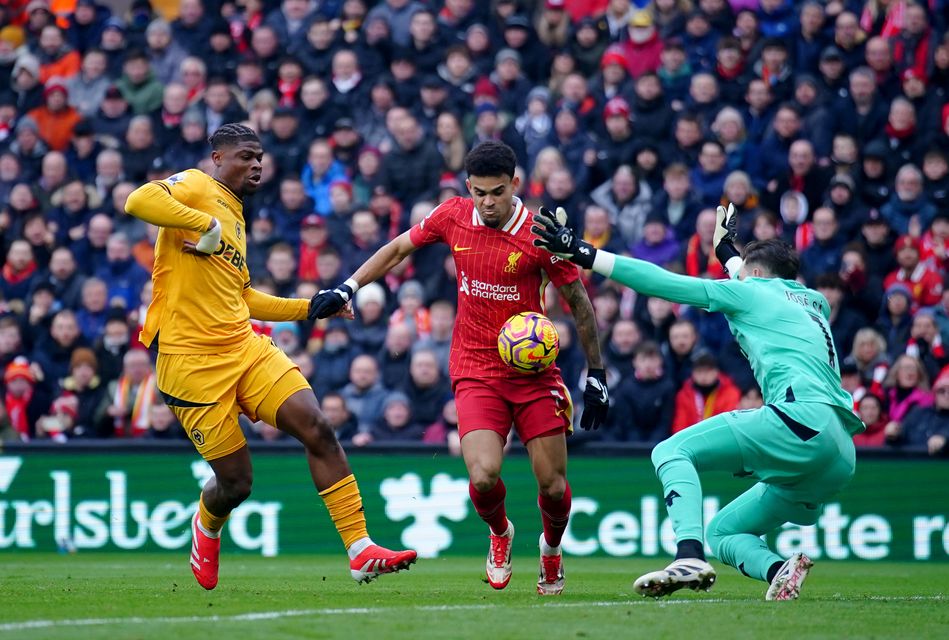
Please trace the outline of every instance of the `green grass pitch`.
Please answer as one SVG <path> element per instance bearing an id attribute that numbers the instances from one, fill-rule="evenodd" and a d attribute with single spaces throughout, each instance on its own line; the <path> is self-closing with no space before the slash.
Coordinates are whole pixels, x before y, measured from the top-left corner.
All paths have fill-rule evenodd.
<path id="1" fill-rule="evenodd" d="M 47 555 L 6 555 L 0 565 L 0 640 L 69 639 L 214 639 L 363 638 L 514 639 L 550 640 L 567 638 L 949 638 L 949 566 L 944 564 L 850 563 L 818 562 L 797 602 L 769 603 L 763 600 L 764 586 L 714 562 L 720 577 L 711 593 L 682 592 L 661 601 L 645 600 L 632 593 L 631 583 L 640 573 L 661 567 L 664 561 L 566 558 L 567 589 L 563 597 L 542 599 L 533 592 L 538 562 L 534 556 L 514 556 L 514 578 L 506 590 L 497 593 L 482 581 L 483 559 L 474 557 L 421 560 L 411 571 L 359 586 L 349 578 L 345 557 L 305 556 L 270 558 L 225 554 L 218 589 L 206 593 L 192 578 L 186 555 L 111 554 Z"/>

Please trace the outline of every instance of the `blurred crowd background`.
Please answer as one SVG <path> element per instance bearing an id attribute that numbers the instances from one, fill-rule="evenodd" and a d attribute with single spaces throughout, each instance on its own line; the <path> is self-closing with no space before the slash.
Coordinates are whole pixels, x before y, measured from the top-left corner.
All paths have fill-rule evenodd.
<path id="1" fill-rule="evenodd" d="M 943 455 L 949 430 L 949 287 L 944 286 L 949 248 L 949 2 L 945 0 L 650 0 L 516 0 L 421 2 L 414 0 L 188 0 L 99 4 L 96 0 L 0 1 L 0 170 L 2 438 L 20 440 L 111 438 L 185 439 L 155 387 L 153 356 L 136 340 L 151 294 L 150 274 L 156 230 L 124 214 L 125 199 L 136 186 L 194 166 L 210 172 L 207 136 L 227 121 L 247 122 L 261 134 L 265 150 L 263 187 L 245 203 L 250 271 L 256 289 L 304 299 L 343 280 L 374 251 L 450 197 L 465 195 L 463 157 L 480 140 L 501 139 L 518 154 L 519 196 L 532 208 L 564 206 L 587 242 L 696 277 L 725 277 L 711 249 L 716 205 L 735 202 L 741 242 L 782 236 L 800 251 L 803 281 L 827 297 L 843 383 L 870 430 L 857 438 L 859 446 L 919 449 Z M 446 372 L 458 288 L 448 247 L 425 247 L 381 282 L 362 287 L 355 299 L 355 322 L 254 323 L 300 364 L 343 442 L 457 442 L 457 418 Z M 614 404 L 608 427 L 570 439 L 653 443 L 718 412 L 761 406 L 760 392 L 722 316 L 639 296 L 587 274 L 583 275 L 597 313 Z M 551 287 L 547 307 L 561 334 L 560 368 L 577 401 L 585 364 L 570 318 Z M 281 432 L 263 423 L 245 425 L 249 438 L 281 440 Z"/>

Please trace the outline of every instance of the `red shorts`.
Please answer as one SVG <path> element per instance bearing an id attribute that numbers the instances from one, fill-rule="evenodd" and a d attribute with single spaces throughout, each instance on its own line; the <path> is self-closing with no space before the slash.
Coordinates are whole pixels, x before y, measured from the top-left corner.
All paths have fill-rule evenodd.
<path id="1" fill-rule="evenodd" d="M 465 378 L 454 381 L 453 387 L 458 417 L 459 435 L 462 439 L 467 433 L 477 430 L 492 430 L 506 441 L 513 425 L 523 444 L 536 437 L 568 433 L 572 431 L 573 403 L 557 369 L 537 374 L 503 378 Z"/>

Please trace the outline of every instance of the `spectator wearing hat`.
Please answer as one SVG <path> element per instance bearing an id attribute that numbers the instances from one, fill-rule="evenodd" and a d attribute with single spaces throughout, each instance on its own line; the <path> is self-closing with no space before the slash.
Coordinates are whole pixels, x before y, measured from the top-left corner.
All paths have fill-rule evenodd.
<path id="1" fill-rule="evenodd" d="M 152 71 L 157 79 L 163 86 L 177 80 L 181 64 L 188 54 L 173 38 L 171 24 L 162 18 L 156 18 L 149 23 L 145 30 L 146 51 Z"/>
<path id="2" fill-rule="evenodd" d="M 102 102 L 97 113 L 91 120 L 94 130 L 98 135 L 106 137 L 113 145 L 124 139 L 132 115 L 127 102 L 121 91 L 113 84 L 106 89 Z"/>
<path id="3" fill-rule="evenodd" d="M 858 196 L 862 204 L 872 208 L 880 208 L 890 200 L 892 192 L 892 183 L 886 162 L 887 152 L 885 143 L 881 140 L 873 140 L 862 149 L 862 158 L 858 178 Z"/>
<path id="4" fill-rule="evenodd" d="M 928 307 L 939 303 L 942 295 L 942 279 L 939 274 L 927 268 L 921 261 L 921 248 L 919 239 L 909 235 L 902 235 L 896 242 L 894 250 L 899 268 L 888 275 L 884 281 L 884 286 L 888 291 L 890 286 L 899 283 L 909 287 L 914 312 L 920 307 Z"/>
<path id="5" fill-rule="evenodd" d="M 209 155 L 207 143 L 206 126 L 203 114 L 198 108 L 190 107 L 180 116 L 180 135 L 173 139 L 166 148 L 161 161 L 169 167 L 197 167 L 200 162 Z"/>
<path id="6" fill-rule="evenodd" d="M 504 21 L 502 34 L 504 46 L 503 50 L 508 49 L 517 53 L 519 57 L 518 61 L 520 69 L 529 81 L 528 88 L 535 84 L 541 84 L 548 78 L 551 64 L 550 50 L 540 43 L 528 17 L 520 14 L 516 14 L 509 17 Z M 499 66 L 496 57 L 495 66 Z"/>
<path id="7" fill-rule="evenodd" d="M 856 198 L 856 188 L 854 178 L 849 173 L 835 174 L 830 180 L 824 202 L 824 206 L 831 208 L 835 213 L 841 237 L 846 241 L 854 240 L 859 237 L 860 228 L 867 216 L 867 209 Z"/>
<path id="8" fill-rule="evenodd" d="M 329 238 L 327 220 L 315 214 L 310 214 L 302 220 L 299 229 L 299 259 L 298 276 L 301 281 L 317 281 L 319 277 L 318 262 L 321 255 L 332 247 Z"/>
<path id="9" fill-rule="evenodd" d="M 882 307 L 877 319 L 875 327 L 882 335 L 887 346 L 887 354 L 890 359 L 894 359 L 904 351 L 904 346 L 909 337 L 912 321 L 912 312 L 913 298 L 911 289 L 904 283 L 896 282 L 887 287 L 884 294 Z"/>
<path id="10" fill-rule="evenodd" d="M 539 41 L 549 49 L 560 49 L 566 46 L 571 34 L 571 20 L 566 11 L 566 0 L 545 0 L 542 7 L 536 14 L 534 25 Z"/>
<path id="11" fill-rule="evenodd" d="M 79 348 L 74 351 L 70 360 L 69 374 L 63 381 L 62 390 L 57 398 L 52 402 L 50 416 L 61 421 L 62 428 L 61 433 L 68 438 L 93 438 L 100 437 L 96 420 L 96 412 L 104 398 L 105 386 L 97 373 L 98 363 L 94 352 L 88 348 Z M 108 437 L 110 433 L 100 434 Z"/>
<path id="12" fill-rule="evenodd" d="M 816 76 L 821 93 L 826 99 L 832 103 L 837 100 L 845 98 L 847 93 L 847 71 L 841 51 L 834 45 L 829 45 L 822 50 L 817 64 L 818 72 Z"/>
<path id="13" fill-rule="evenodd" d="M 21 167 L 21 179 L 30 180 L 38 178 L 43 160 L 49 150 L 48 146 L 40 137 L 39 126 L 33 118 L 27 115 L 20 118 L 14 130 L 14 138 L 7 149 L 15 156 Z"/>
<path id="14" fill-rule="evenodd" d="M 149 58 L 143 50 L 137 49 L 127 52 L 123 67 L 123 74 L 116 83 L 135 115 L 149 114 L 162 106 L 163 86 L 155 77 L 150 67 Z"/>
<path id="15" fill-rule="evenodd" d="M 660 66 L 660 55 L 663 49 L 663 43 L 653 23 L 652 14 L 645 10 L 640 10 L 632 14 L 620 43 L 625 54 L 628 73 L 634 80 L 644 73 L 649 72 L 656 72 Z"/>
<path id="16" fill-rule="evenodd" d="M 927 199 L 935 205 L 938 214 L 949 210 L 949 156 L 945 150 L 934 147 L 925 152 L 922 166 L 924 177 L 925 191 Z"/>
<path id="17" fill-rule="evenodd" d="M 632 92 L 632 82 L 627 71 L 626 55 L 622 47 L 616 43 L 605 50 L 599 62 L 599 73 L 594 76 L 589 84 L 589 94 L 601 105 L 615 97 L 628 98 Z"/>
<path id="18" fill-rule="evenodd" d="M 431 327 L 430 312 L 424 305 L 425 297 L 422 285 L 418 281 L 410 280 L 402 284 L 397 294 L 398 306 L 390 316 L 389 325 L 404 324 L 410 327 L 418 339 L 426 338 L 430 335 Z"/>
<path id="19" fill-rule="evenodd" d="M 567 45 L 567 50 L 576 63 L 576 70 L 586 77 L 592 77 L 604 68 L 602 57 L 610 44 L 609 31 L 605 19 L 585 16 L 576 23 L 571 37 Z M 622 65 L 625 76 L 625 59 L 622 59 Z"/>
<path id="20" fill-rule="evenodd" d="M 356 315 L 355 323 L 350 326 L 350 338 L 353 345 L 360 353 L 375 355 L 382 352 L 385 343 L 389 325 L 388 318 L 385 314 L 386 304 L 386 293 L 383 287 L 377 283 L 371 283 L 365 287 L 360 288 L 354 300 Z"/>
<path id="21" fill-rule="evenodd" d="M 69 45 L 81 54 L 98 44 L 104 24 L 111 14 L 111 10 L 107 7 L 99 4 L 94 0 L 77 0 L 73 14 L 64 17 L 67 25 L 65 35 Z"/>
<path id="22" fill-rule="evenodd" d="M 500 49 L 495 58 L 495 70 L 490 76 L 490 80 L 499 91 L 497 103 L 499 110 L 515 115 L 522 113 L 526 106 L 526 99 L 534 84 L 522 72 L 522 58 L 520 53 L 510 48 Z M 475 107 L 479 106 L 476 101 Z"/>
<path id="23" fill-rule="evenodd" d="M 935 207 L 927 200 L 923 186 L 923 174 L 914 164 L 904 164 L 896 174 L 894 190 L 889 200 L 880 209 L 881 214 L 886 218 L 890 226 L 898 233 L 904 234 L 910 233 L 919 238 L 924 229 L 928 228 L 935 216 Z"/>
<path id="24" fill-rule="evenodd" d="M 676 394 L 671 430 L 673 435 L 699 421 L 723 413 L 737 409 L 740 401 L 741 392 L 731 379 L 719 369 L 718 359 L 710 351 L 700 351 L 692 356 L 692 373 Z"/>
<path id="25" fill-rule="evenodd" d="M 13 66 L 11 77 L 11 88 L 16 96 L 16 108 L 19 113 L 24 113 L 41 105 L 44 100 L 44 88 L 40 80 L 40 62 L 36 57 L 28 53 L 24 53 L 17 56 L 16 61 Z"/>
<path id="26" fill-rule="evenodd" d="M 126 36 L 127 28 L 125 20 L 114 15 L 108 18 L 103 26 L 98 46 L 107 55 L 108 67 L 107 75 L 111 78 L 118 78 L 121 74 L 126 51 L 130 43 Z"/>
<path id="27" fill-rule="evenodd" d="M 535 87 L 527 96 L 527 108 L 514 122 L 514 127 L 517 133 L 523 141 L 525 147 L 526 161 L 523 165 L 528 172 L 532 171 L 537 155 L 548 143 L 550 134 L 553 127 L 553 120 L 550 115 L 550 104 L 551 98 L 549 90 L 544 87 Z"/>
<path id="28" fill-rule="evenodd" d="M 591 166 L 589 184 L 600 184 L 611 177 L 619 166 L 632 164 L 635 158 L 634 154 L 637 146 L 637 139 L 634 135 L 630 106 L 626 99 L 620 96 L 616 96 L 607 101 L 602 108 L 603 125 L 606 135 L 597 137 L 596 144 L 596 162 Z"/>
<path id="29" fill-rule="evenodd" d="M 9 85 L 9 78 L 11 78 L 12 71 L 18 57 L 23 52 L 19 50 L 26 43 L 26 36 L 21 26 L 8 24 L 0 29 L 0 78 L 4 78 L 1 83 L 5 90 Z"/>
<path id="30" fill-rule="evenodd" d="M 826 159 L 831 155 L 832 147 L 832 129 L 833 117 L 829 109 L 824 106 L 824 101 L 820 93 L 820 87 L 817 79 L 810 75 L 801 73 L 794 79 L 793 102 L 798 109 L 802 120 L 802 126 L 812 143 L 819 158 Z"/>
<path id="31" fill-rule="evenodd" d="M 426 429 L 429 425 L 418 421 L 414 414 L 418 412 L 418 407 L 412 403 L 409 397 L 404 393 L 396 391 L 388 394 L 382 406 L 382 414 L 367 433 L 354 435 L 353 444 L 357 446 L 363 446 L 371 442 L 385 443 L 394 442 L 421 442 Z"/>
<path id="32" fill-rule="evenodd" d="M 51 397 L 44 385 L 38 384 L 32 366 L 26 357 L 18 357 L 8 364 L 4 372 L 4 410 L 13 430 L 20 441 L 28 441 L 36 436 L 36 425 L 41 416 L 49 409 Z"/>

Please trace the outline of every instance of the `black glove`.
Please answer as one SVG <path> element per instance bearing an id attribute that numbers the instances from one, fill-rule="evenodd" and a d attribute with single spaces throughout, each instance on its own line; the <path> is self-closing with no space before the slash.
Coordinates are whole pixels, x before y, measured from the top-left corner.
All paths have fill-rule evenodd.
<path id="1" fill-rule="evenodd" d="M 353 291 L 351 287 L 344 283 L 331 290 L 326 289 L 319 292 L 312 298 L 309 305 L 308 316 L 308 320 L 324 319 L 332 316 L 339 312 L 353 298 Z"/>
<path id="2" fill-rule="evenodd" d="M 597 429 L 606 422 L 609 408 L 609 395 L 606 378 L 605 369 L 589 369 L 583 394 L 584 406 L 580 421 L 580 425 L 583 430 Z"/>
<path id="3" fill-rule="evenodd" d="M 732 257 L 740 257 L 740 253 L 734 245 L 737 235 L 737 216 L 734 205 L 729 203 L 728 207 L 721 206 L 717 207 L 716 225 L 713 240 L 715 255 L 723 267 Z"/>
<path id="4" fill-rule="evenodd" d="M 562 207 L 558 207 L 556 217 L 545 207 L 541 207 L 538 213 L 534 215 L 534 224 L 531 229 L 536 237 L 533 241 L 534 245 L 540 247 L 585 269 L 591 269 L 595 258 L 596 249 L 590 244 L 579 239 L 573 230 L 566 226 L 567 218 L 566 213 Z"/>

